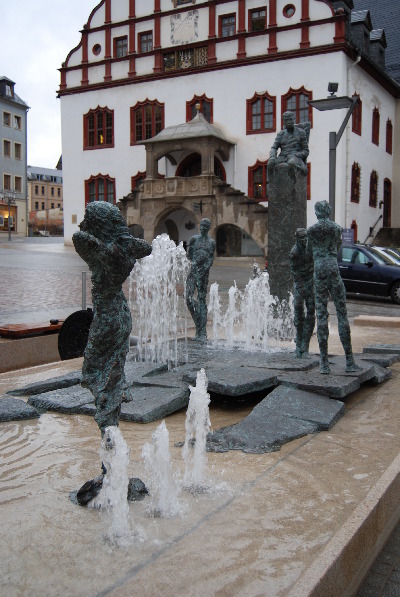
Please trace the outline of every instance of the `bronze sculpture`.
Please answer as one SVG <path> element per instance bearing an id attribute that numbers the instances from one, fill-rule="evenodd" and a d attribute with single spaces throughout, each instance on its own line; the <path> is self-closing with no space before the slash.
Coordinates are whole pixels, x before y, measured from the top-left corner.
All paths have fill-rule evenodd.
<path id="1" fill-rule="evenodd" d="M 195 324 L 196 330 L 195 340 L 204 341 L 208 338 L 206 329 L 207 321 L 207 310 L 206 297 L 208 284 L 209 272 L 214 259 L 215 245 L 215 241 L 207 235 L 212 224 L 209 219 L 203 218 L 200 223 L 200 234 L 195 235 L 190 239 L 188 251 L 188 257 L 191 262 L 191 269 L 188 276 L 186 286 L 186 299 L 187 305 Z M 197 290 L 197 298 L 194 297 Z"/>
<path id="2" fill-rule="evenodd" d="M 306 160 L 309 154 L 307 134 L 305 131 L 306 123 L 301 125 L 295 125 L 295 116 L 292 112 L 288 111 L 282 115 L 284 128 L 278 133 L 270 151 L 268 163 L 269 170 L 279 164 L 285 163 L 296 168 L 305 175 L 307 175 L 307 169 Z M 278 149 L 280 152 L 278 156 Z"/>
<path id="3" fill-rule="evenodd" d="M 290 253 L 290 267 L 294 282 L 294 323 L 296 330 L 296 358 L 309 358 L 309 345 L 315 324 L 315 309 L 314 286 L 314 266 L 313 257 L 307 239 L 307 231 L 303 228 L 298 228 L 295 235 L 296 243 L 293 247 Z"/>
<path id="4" fill-rule="evenodd" d="M 80 230 L 73 235 L 73 241 L 76 251 L 88 265 L 92 274 L 93 321 L 90 328 L 82 371 L 82 386 L 90 389 L 95 399 L 96 411 L 95 418 L 103 437 L 105 428 L 112 425 L 118 425 L 122 402 L 131 400 L 124 373 L 125 360 L 129 349 L 129 339 L 132 327 L 132 320 L 130 311 L 121 286 L 129 275 L 137 259 L 149 255 L 152 247 L 145 241 L 132 237 L 122 215 L 117 207 L 105 202 L 97 201 L 88 204 L 83 220 L 79 226 Z"/>
<path id="5" fill-rule="evenodd" d="M 317 323 L 317 334 L 320 352 L 320 373 L 325 374 L 330 373 L 328 357 L 328 338 L 329 334 L 328 321 L 328 310 L 327 305 L 330 294 L 334 302 L 337 314 L 339 335 L 346 356 L 346 372 L 360 371 L 360 367 L 355 363 L 352 349 L 350 327 L 347 315 L 345 287 L 340 275 L 337 259 L 337 253 L 341 245 L 342 228 L 337 224 L 329 219 L 331 208 L 327 201 L 320 201 L 315 204 L 315 213 L 319 221 L 308 229 L 307 233 L 314 260 L 314 277 Z"/>

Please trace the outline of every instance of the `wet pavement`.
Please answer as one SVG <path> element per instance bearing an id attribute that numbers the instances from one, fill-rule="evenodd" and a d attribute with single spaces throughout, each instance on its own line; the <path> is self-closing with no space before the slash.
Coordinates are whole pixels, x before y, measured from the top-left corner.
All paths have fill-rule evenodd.
<path id="1" fill-rule="evenodd" d="M 43 322 L 53 319 L 64 319 L 72 313 L 82 308 L 82 272 L 87 272 L 86 293 L 88 307 L 91 303 L 90 294 L 90 274 L 86 264 L 76 253 L 72 246 L 64 246 L 62 238 L 52 237 L 48 238 L 29 238 L 0 243 L 0 273 L 1 285 L 0 324 Z M 216 258 L 210 273 L 210 285 L 214 282 L 218 282 L 222 300 L 227 300 L 228 289 L 236 282 L 239 289 L 243 289 L 253 274 L 252 267 L 255 258 Z M 389 298 L 368 298 L 356 295 L 348 295 L 348 312 L 350 321 L 358 315 L 400 316 L 400 307 L 393 304 Z M 330 309 L 332 325 L 337 323 L 332 303 Z M 123 287 L 128 296 L 129 290 L 127 282 Z M 261 267 L 263 259 L 258 258 L 258 262 Z"/>

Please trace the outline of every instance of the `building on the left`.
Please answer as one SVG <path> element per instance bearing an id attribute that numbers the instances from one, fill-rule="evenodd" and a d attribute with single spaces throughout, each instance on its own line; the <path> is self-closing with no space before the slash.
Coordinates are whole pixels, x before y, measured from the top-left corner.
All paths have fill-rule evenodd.
<path id="1" fill-rule="evenodd" d="M 27 114 L 29 107 L 15 92 L 15 82 L 4 76 L 0 76 L 0 115 L 1 119 L 0 134 L 1 149 L 0 154 L 0 241 L 9 238 L 26 236 L 28 223 L 27 184 Z"/>

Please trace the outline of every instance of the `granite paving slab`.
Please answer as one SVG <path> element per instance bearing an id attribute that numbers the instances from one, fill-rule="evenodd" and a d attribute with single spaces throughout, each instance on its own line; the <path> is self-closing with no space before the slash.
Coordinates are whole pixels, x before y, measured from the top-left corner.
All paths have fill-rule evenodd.
<path id="1" fill-rule="evenodd" d="M 77 370 L 64 375 L 33 383 L 7 392 L 7 394 L 14 396 L 35 395 L 54 390 L 70 387 L 81 383 L 81 370 Z"/>
<path id="2" fill-rule="evenodd" d="M 355 361 L 358 366 L 361 367 L 361 371 L 349 372 L 345 371 L 346 363 L 344 355 L 338 355 L 330 358 L 329 357 L 329 361 L 332 375 L 341 375 L 353 377 L 357 377 L 360 384 L 364 383 L 374 377 L 374 364 L 357 358 L 355 358 Z"/>
<path id="3" fill-rule="evenodd" d="M 132 394 L 133 400 L 122 405 L 120 419 L 122 420 L 142 423 L 146 423 L 160 419 L 181 409 L 187 407 L 189 400 L 190 391 L 187 385 L 178 387 L 147 386 L 136 386 Z"/>
<path id="4" fill-rule="evenodd" d="M 37 409 L 22 400 L 10 397 L 0 397 L 0 422 L 18 421 L 23 420 L 38 418 L 40 414 Z"/>
<path id="5" fill-rule="evenodd" d="M 207 436 L 206 450 L 212 452 L 225 452 L 231 450 L 240 450 L 246 453 L 261 453 L 278 451 L 283 444 L 316 431 L 316 426 L 312 423 L 303 421 L 274 413 L 266 408 L 265 417 L 261 417 L 259 412 L 254 414 L 254 411 L 240 423 L 220 429 L 212 433 Z"/>
<path id="6" fill-rule="evenodd" d="M 267 369 L 239 367 L 214 367 L 205 369 L 208 381 L 208 391 L 222 395 L 235 396 L 239 396 L 268 389 L 277 385 L 277 376 L 279 372 Z M 194 385 L 196 381 L 196 373 L 188 371 L 183 377 L 184 381 Z"/>
<path id="7" fill-rule="evenodd" d="M 287 371 L 307 371 L 319 366 L 319 356 L 315 355 L 310 355 L 310 359 L 299 359 L 295 357 L 295 351 L 290 352 L 285 352 L 269 354 L 255 353 L 249 357 L 242 358 L 241 362 L 241 366 L 248 367 L 266 368 Z"/>
<path id="8" fill-rule="evenodd" d="M 363 353 L 367 353 L 396 354 L 400 354 L 400 344 L 386 344 L 376 343 L 363 348 Z"/>
<path id="9" fill-rule="evenodd" d="M 69 414 L 76 414 L 80 412 L 79 407 L 85 404 L 94 403 L 93 395 L 91 394 L 90 390 L 83 388 L 79 385 L 43 393 L 39 395 L 31 396 L 27 403 L 41 411 L 51 411 Z"/>
<path id="10" fill-rule="evenodd" d="M 381 366 L 382 367 L 388 367 L 393 364 L 400 360 L 400 354 L 382 353 L 374 353 L 361 353 L 354 355 L 359 359 L 373 363 Z"/>
<path id="11" fill-rule="evenodd" d="M 371 378 L 371 381 L 376 384 L 380 384 L 389 379 L 392 377 L 392 371 L 386 367 L 382 367 L 378 364 L 374 364 L 374 377 Z"/>
<path id="12" fill-rule="evenodd" d="M 318 368 L 309 372 L 297 372 L 283 373 L 278 376 L 278 383 L 283 385 L 305 390 L 327 396 L 331 398 L 340 399 L 344 398 L 348 395 L 360 388 L 360 383 L 358 378 L 354 376 L 347 376 L 337 373 L 338 369 L 343 374 L 343 369 L 333 365 L 331 368 L 331 373 L 327 375 L 320 374 Z"/>
<path id="13" fill-rule="evenodd" d="M 345 406 L 343 402 L 318 394 L 301 390 L 286 386 L 278 386 L 252 411 L 256 414 L 262 414 L 266 409 L 281 415 L 292 418 L 310 422 L 316 425 L 316 430 L 320 431 L 329 429 L 345 414 Z"/>

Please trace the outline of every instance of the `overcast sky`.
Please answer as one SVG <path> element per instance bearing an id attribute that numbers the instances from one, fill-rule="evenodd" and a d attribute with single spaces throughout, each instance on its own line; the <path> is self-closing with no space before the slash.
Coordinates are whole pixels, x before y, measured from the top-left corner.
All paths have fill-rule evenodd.
<path id="1" fill-rule="evenodd" d="M 1 12 L 1 34 L 0 75 L 7 77 L 15 82 L 15 91 L 30 107 L 28 114 L 28 165 L 55 168 L 61 153 L 60 101 L 56 98 L 60 77 L 59 68 L 71 49 L 80 42 L 80 31 L 86 23 L 92 9 L 98 4 L 99 0 L 0 0 Z"/>

